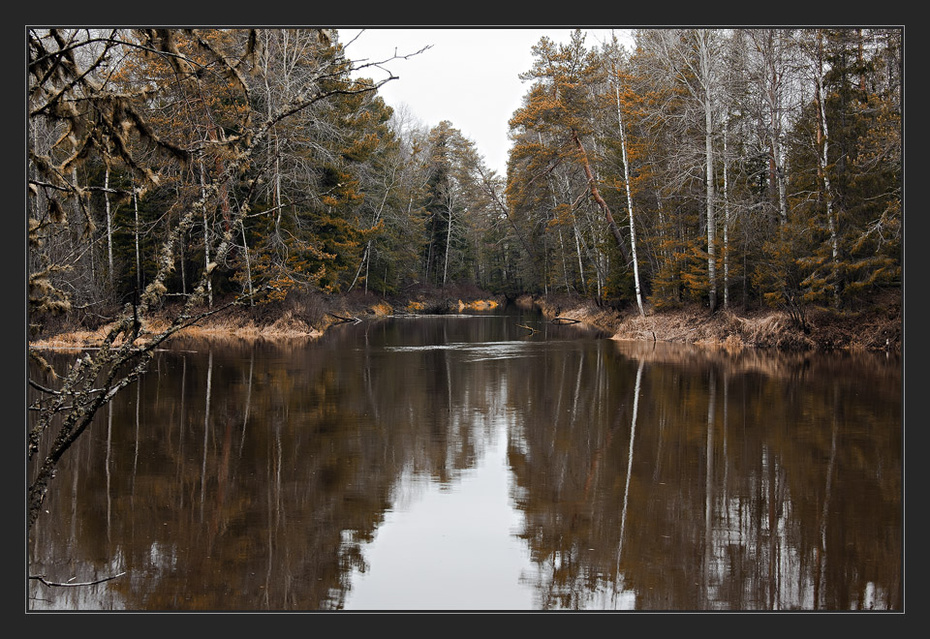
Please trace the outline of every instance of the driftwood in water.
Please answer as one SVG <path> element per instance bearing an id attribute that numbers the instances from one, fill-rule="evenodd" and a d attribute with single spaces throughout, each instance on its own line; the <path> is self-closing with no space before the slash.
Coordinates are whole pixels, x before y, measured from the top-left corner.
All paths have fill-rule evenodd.
<path id="1" fill-rule="evenodd" d="M 330 312 L 326 313 L 336 319 L 340 323 L 360 323 L 362 320 L 356 317 L 343 317 Z"/>
<path id="2" fill-rule="evenodd" d="M 523 324 L 518 324 L 516 325 L 520 327 L 528 330 L 531 331 L 531 334 L 535 334 L 537 331 L 537 329 Z"/>
<path id="3" fill-rule="evenodd" d="M 581 320 L 574 319 L 570 318 L 560 317 L 556 317 L 551 320 L 551 323 L 556 324 L 570 324 L 579 323 Z"/>

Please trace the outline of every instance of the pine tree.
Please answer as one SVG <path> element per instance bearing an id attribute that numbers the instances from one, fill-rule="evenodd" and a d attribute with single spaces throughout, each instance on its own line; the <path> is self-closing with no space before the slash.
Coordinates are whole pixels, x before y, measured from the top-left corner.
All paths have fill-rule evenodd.
<path id="1" fill-rule="evenodd" d="M 597 75 L 605 73 L 595 53 L 586 49 L 582 32 L 576 29 L 567 44 L 557 46 L 545 36 L 533 49 L 534 61 L 532 69 L 521 75 L 521 79 L 534 81 L 523 106 L 515 113 L 509 124 L 517 141 L 512 156 L 515 161 L 535 155 L 532 161 L 522 163 L 518 170 L 526 176 L 518 182 L 510 181 L 508 197 L 523 198 L 531 191 L 518 192 L 521 182 L 526 182 L 528 186 L 552 173 L 556 167 L 565 164 L 566 170 L 577 169 L 580 178 L 589 196 L 601 213 L 606 229 L 611 235 L 620 254 L 620 266 L 625 272 L 630 261 L 629 244 L 603 195 L 595 172 L 596 156 L 587 140 L 592 135 L 597 105 L 592 89 L 600 83 Z M 559 249 L 556 264 L 564 262 L 563 238 L 558 238 Z M 572 203 L 569 210 L 574 210 L 576 205 Z"/>

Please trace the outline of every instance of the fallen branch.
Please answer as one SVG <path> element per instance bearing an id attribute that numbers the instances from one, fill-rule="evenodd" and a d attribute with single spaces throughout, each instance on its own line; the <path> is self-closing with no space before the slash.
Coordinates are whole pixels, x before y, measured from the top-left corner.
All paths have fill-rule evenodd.
<path id="1" fill-rule="evenodd" d="M 48 581 L 43 575 L 33 576 L 29 575 L 29 579 L 37 580 L 47 586 L 52 587 L 79 587 L 95 585 L 101 583 L 114 579 L 126 574 L 126 570 L 115 575 L 88 582 L 68 582 L 64 583 Z"/>
<path id="2" fill-rule="evenodd" d="M 550 321 L 554 324 L 570 324 L 579 323 L 581 320 L 574 319 L 570 318 L 560 317 L 555 317 Z"/>
<path id="3" fill-rule="evenodd" d="M 359 323 L 363 320 L 357 317 L 344 317 L 328 312 L 329 315 L 334 318 L 340 323 Z"/>
<path id="4" fill-rule="evenodd" d="M 516 325 L 520 327 L 528 330 L 532 332 L 530 333 L 533 334 L 538 331 L 537 330 L 537 329 L 526 325 L 520 324 Z"/>

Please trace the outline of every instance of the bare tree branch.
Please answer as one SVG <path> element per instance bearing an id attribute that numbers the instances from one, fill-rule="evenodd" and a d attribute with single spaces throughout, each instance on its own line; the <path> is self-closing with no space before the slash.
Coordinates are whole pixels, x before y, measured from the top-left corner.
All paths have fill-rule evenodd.
<path id="1" fill-rule="evenodd" d="M 47 586 L 52 587 L 82 587 L 95 585 L 109 581 L 125 575 L 127 571 L 124 571 L 117 574 L 87 582 L 55 582 L 47 580 L 44 575 L 29 576 L 29 579 L 38 581 Z"/>

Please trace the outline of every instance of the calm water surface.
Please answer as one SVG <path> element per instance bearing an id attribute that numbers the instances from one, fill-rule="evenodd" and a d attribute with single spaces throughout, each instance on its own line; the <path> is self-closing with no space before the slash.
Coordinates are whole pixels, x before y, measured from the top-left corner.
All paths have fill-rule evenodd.
<path id="1" fill-rule="evenodd" d="M 120 575 L 92 587 L 51 587 L 29 580 L 28 610 L 679 610 L 901 610 L 903 606 L 902 370 L 900 360 L 872 354 L 734 354 L 649 342 L 616 342 L 576 326 L 553 326 L 532 313 L 385 318 L 339 327 L 320 341 L 279 344 L 178 342 L 158 356 L 144 379 L 118 396 L 64 461 L 28 542 L 29 572 L 55 582 L 85 583 Z"/>

